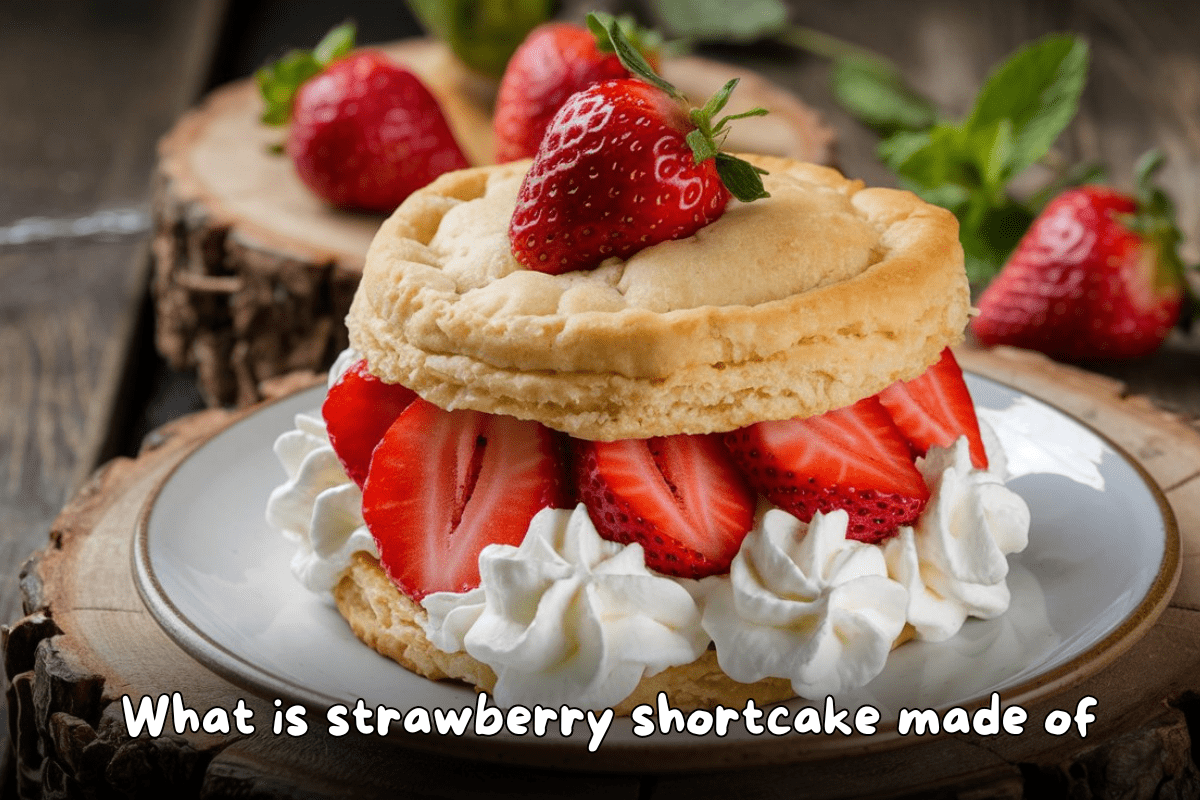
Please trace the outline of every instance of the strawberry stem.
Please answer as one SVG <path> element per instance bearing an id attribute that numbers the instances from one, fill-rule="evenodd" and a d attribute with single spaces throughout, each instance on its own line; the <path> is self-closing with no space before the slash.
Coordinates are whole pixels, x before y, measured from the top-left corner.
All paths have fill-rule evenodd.
<path id="1" fill-rule="evenodd" d="M 731 194 L 740 201 L 748 202 L 769 196 L 760 178 L 766 171 L 720 150 L 728 134 L 728 123 L 732 120 L 768 114 L 765 109 L 757 108 L 723 117 L 714 125 L 712 119 L 723 110 L 739 80 L 732 79 L 719 89 L 702 107 L 693 107 L 677 88 L 656 73 L 639 51 L 628 39 L 615 17 L 606 14 L 590 13 L 587 18 L 588 28 L 599 38 L 601 47 L 609 47 L 616 53 L 622 64 L 632 75 L 659 89 L 674 99 L 689 106 L 688 117 L 695 128 L 684 137 L 692 150 L 697 164 L 710 158 L 714 159 L 718 175 Z"/>
<path id="2" fill-rule="evenodd" d="M 1182 237 L 1175 220 L 1174 203 L 1154 181 L 1154 175 L 1164 164 L 1166 158 L 1160 150 L 1152 149 L 1139 158 L 1134 171 L 1136 183 L 1135 196 L 1137 203 L 1137 212 L 1123 221 L 1133 230 L 1137 231 L 1158 250 L 1156 281 L 1159 287 L 1187 286 L 1184 276 L 1184 268 L 1177 248 Z"/>

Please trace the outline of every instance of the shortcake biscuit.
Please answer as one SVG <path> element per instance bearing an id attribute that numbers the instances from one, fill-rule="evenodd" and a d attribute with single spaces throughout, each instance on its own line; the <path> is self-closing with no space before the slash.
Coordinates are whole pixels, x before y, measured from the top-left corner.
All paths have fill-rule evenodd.
<path id="1" fill-rule="evenodd" d="M 903 191 L 866 187 L 827 168 L 778 158 L 747 156 L 762 169 L 769 198 L 746 204 L 733 201 L 723 216 L 691 237 L 650 247 L 625 260 L 611 259 L 592 271 L 550 275 L 522 268 L 511 254 L 507 226 L 527 162 L 450 173 L 409 197 L 384 224 L 375 238 L 347 321 L 352 345 L 381 379 L 403 384 L 443 409 L 467 408 L 534 420 L 582 439 L 607 440 L 730 430 L 756 422 L 819 414 L 874 394 L 897 380 L 912 379 L 936 361 L 944 348 L 961 340 L 970 306 L 954 215 Z"/>

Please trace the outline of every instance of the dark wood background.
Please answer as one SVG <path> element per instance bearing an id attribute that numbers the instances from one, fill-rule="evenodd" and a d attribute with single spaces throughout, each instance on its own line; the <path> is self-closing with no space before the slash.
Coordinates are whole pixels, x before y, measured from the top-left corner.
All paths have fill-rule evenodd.
<path id="1" fill-rule="evenodd" d="M 246 74 L 287 45 L 310 43 L 333 24 L 354 15 L 367 42 L 412 36 L 418 30 L 402 4 L 189 0 L 6 0 L 0 4 L 0 623 L 20 616 L 19 569 L 29 553 L 43 546 L 57 511 L 96 466 L 114 455 L 133 453 L 145 432 L 200 405 L 191 377 L 166 370 L 153 351 L 147 298 L 149 213 L 148 192 L 156 141 L 207 89 Z M 913 83 L 953 114 L 963 113 L 990 67 L 1014 48 L 1049 30 L 1074 30 L 1089 37 L 1094 59 L 1082 111 L 1057 148 L 1064 158 L 1096 160 L 1107 165 L 1117 185 L 1128 185 L 1130 164 L 1147 148 L 1157 145 L 1170 157 L 1164 181 L 1179 205 L 1189 263 L 1200 261 L 1200 12 L 1192 2 L 976 0 L 795 2 L 793 20 L 876 50 L 901 64 Z M 778 46 L 709 48 L 704 54 L 749 66 L 799 93 L 839 131 L 839 160 L 846 173 L 880 185 L 893 182 L 873 156 L 874 137 L 836 108 L 827 89 L 828 68 L 821 60 Z M 1154 358 L 1128 364 L 1091 365 L 1171 409 L 1200 415 L 1200 343 L 1180 331 Z M 0 775 L 12 774 L 7 732 L 0 724 Z"/>

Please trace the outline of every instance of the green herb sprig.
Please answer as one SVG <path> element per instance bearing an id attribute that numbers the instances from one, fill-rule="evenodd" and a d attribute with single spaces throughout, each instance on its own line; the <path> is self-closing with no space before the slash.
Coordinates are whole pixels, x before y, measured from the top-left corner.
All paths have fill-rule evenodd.
<path id="1" fill-rule="evenodd" d="M 901 186 L 953 212 L 958 219 L 969 279 L 979 287 L 997 273 L 1044 202 L 1065 186 L 1102 177 L 1093 165 L 1064 170 L 1053 183 L 1026 199 L 1015 198 L 1009 187 L 1014 178 L 1035 163 L 1044 163 L 1054 143 L 1076 113 L 1088 70 L 1089 48 L 1085 41 L 1066 33 L 1048 36 L 1023 47 L 994 69 L 983 84 L 968 115 L 959 121 L 946 118 L 930 100 L 910 86 L 896 64 L 878 55 L 818 31 L 788 24 L 786 8 L 780 0 L 657 0 L 652 5 L 664 24 L 675 34 L 691 42 L 776 40 L 832 60 L 831 89 L 839 104 L 882 137 L 876 153 L 896 175 Z"/>

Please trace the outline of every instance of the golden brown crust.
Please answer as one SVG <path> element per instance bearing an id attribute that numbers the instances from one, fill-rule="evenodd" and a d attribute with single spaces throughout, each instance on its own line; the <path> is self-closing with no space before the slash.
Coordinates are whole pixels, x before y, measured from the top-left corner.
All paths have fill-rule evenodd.
<path id="1" fill-rule="evenodd" d="M 491 691 L 496 681 L 495 673 L 489 667 L 463 652 L 449 654 L 436 649 L 426 638 L 419 621 L 426 614 L 420 606 L 397 590 L 374 557 L 362 552 L 356 553 L 350 566 L 334 590 L 337 607 L 360 640 L 413 672 L 434 680 L 455 679 L 474 686 L 478 691 Z M 694 663 L 671 668 L 642 680 L 635 692 L 613 709 L 620 715 L 627 715 L 640 703 L 654 704 L 659 691 L 666 691 L 673 707 L 681 709 L 712 708 L 718 705 L 743 706 L 750 697 L 760 705 L 782 701 L 795 695 L 786 679 L 770 678 L 751 684 L 737 683 L 724 674 L 717 664 L 714 650 L 708 650 Z"/>
<path id="2" fill-rule="evenodd" d="M 962 336 L 970 303 L 954 216 L 903 191 L 864 188 L 833 170 L 779 158 L 753 157 L 765 170 L 770 199 L 732 206 L 722 218 L 690 238 L 651 247 L 622 262 L 612 259 L 596 270 L 551 276 L 522 269 L 510 255 L 506 224 L 527 162 L 448 174 L 411 196 L 381 228 L 372 245 L 361 285 L 348 319 L 352 343 L 379 377 L 408 386 L 443 408 L 470 408 L 535 420 L 584 439 L 611 439 L 728 430 L 761 420 L 813 415 L 872 395 L 896 380 L 915 377 Z"/>

